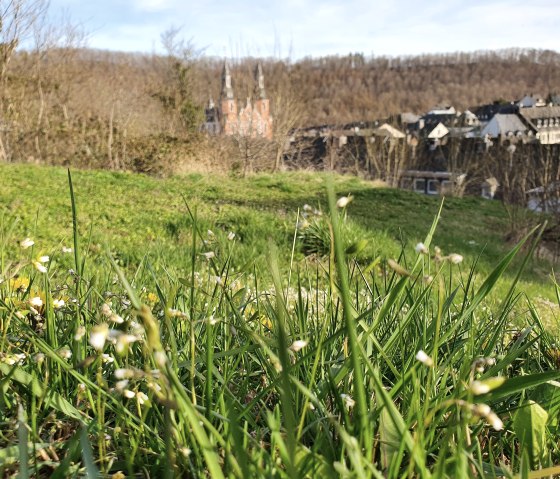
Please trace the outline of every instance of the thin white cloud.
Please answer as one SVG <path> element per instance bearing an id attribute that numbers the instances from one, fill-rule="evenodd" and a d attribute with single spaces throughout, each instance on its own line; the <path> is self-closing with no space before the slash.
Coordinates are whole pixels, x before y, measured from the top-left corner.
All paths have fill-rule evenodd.
<path id="1" fill-rule="evenodd" d="M 270 0 L 266 2 L 212 0 L 98 0 L 94 14 L 86 5 L 90 2 L 75 3 L 71 0 L 51 0 L 52 5 L 65 4 L 74 18 L 85 15 L 87 29 L 92 24 L 91 45 L 96 47 L 140 51 L 150 51 L 159 44 L 159 35 L 171 26 L 183 26 L 183 34 L 211 55 L 228 56 L 279 56 L 292 54 L 296 57 L 362 52 L 366 54 L 385 55 L 402 55 L 432 52 L 467 51 L 518 46 L 560 50 L 560 30 L 555 26 L 560 15 L 560 2 L 556 0 L 536 0 L 529 2 L 518 0 L 430 0 L 345 0 Z M 104 3 L 112 5 L 103 8 Z"/>

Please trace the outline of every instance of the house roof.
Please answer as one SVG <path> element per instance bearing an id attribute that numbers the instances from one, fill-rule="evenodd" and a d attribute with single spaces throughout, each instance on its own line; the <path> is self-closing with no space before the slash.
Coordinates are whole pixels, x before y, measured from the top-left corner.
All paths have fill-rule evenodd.
<path id="1" fill-rule="evenodd" d="M 515 133 L 519 132 L 526 133 L 527 128 L 516 114 L 496 114 L 482 130 L 481 132 L 481 136 L 488 135 L 492 137 L 495 137 L 506 134 L 510 132 Z"/>
<path id="2" fill-rule="evenodd" d="M 549 106 L 545 107 L 536 107 L 526 108 L 520 109 L 520 113 L 524 118 L 530 122 L 534 120 L 540 119 L 551 118 L 560 118 L 560 106 Z"/>
<path id="3" fill-rule="evenodd" d="M 516 113 L 519 109 L 519 105 L 512 103 L 494 103 L 492 104 L 484 105 L 477 107 L 472 110 L 475 115 L 482 121 L 488 121 L 496 114 L 509 114 Z"/>
<path id="4" fill-rule="evenodd" d="M 393 127 L 387 123 L 385 123 L 378 128 L 374 130 L 374 134 L 379 136 L 383 136 L 393 138 L 405 138 L 406 135 L 397 129 Z"/>
<path id="5" fill-rule="evenodd" d="M 442 123 L 440 122 L 432 129 L 428 135 L 428 138 L 434 139 L 438 139 L 443 137 L 444 136 L 449 133 L 449 129 Z"/>
<path id="6" fill-rule="evenodd" d="M 416 123 L 420 120 L 420 116 L 410 112 L 406 112 L 401 114 L 401 122 L 404 124 L 412 124 Z"/>

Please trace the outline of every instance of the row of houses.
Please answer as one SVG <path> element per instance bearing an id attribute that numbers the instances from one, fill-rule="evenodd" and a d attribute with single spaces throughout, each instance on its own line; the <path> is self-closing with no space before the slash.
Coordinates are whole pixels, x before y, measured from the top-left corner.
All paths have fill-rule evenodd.
<path id="1" fill-rule="evenodd" d="M 422 140 L 427 140 L 434 149 L 444 140 L 450 138 L 483 139 L 490 145 L 495 141 L 524 142 L 522 143 L 539 142 L 543 144 L 553 144 L 560 143 L 560 96 L 550 95 L 548 104 L 540 96 L 528 95 L 520 100 L 509 102 L 499 102 L 470 109 L 463 112 L 457 111 L 453 106 L 437 107 L 422 115 L 406 112 L 389 119 L 369 122 L 354 122 L 343 125 L 321 125 L 295 130 L 292 141 L 299 137 L 334 137 L 339 146 L 344 146 L 350 136 L 365 136 L 398 139 L 406 139 L 413 146 Z"/>
<path id="2" fill-rule="evenodd" d="M 553 144 L 560 143 L 560 97 L 551 95 L 548 102 L 544 101 L 540 96 L 528 95 L 520 100 L 507 103 L 501 102 L 480 106 L 464 112 L 458 112 L 452 107 L 433 109 L 423 116 L 415 118 L 410 114 L 401 115 L 401 124 L 408 133 L 415 133 L 437 141 L 447 136 L 463 138 L 481 138 L 489 140 L 496 139 L 500 141 L 506 140 L 528 142 L 537 141 L 543 144 Z"/>

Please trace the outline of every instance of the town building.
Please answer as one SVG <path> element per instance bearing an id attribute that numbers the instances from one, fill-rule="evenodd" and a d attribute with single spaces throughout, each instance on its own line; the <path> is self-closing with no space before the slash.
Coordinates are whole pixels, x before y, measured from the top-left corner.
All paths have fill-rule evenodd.
<path id="1" fill-rule="evenodd" d="M 560 106 L 537 106 L 519 109 L 519 114 L 525 121 L 528 125 L 536 131 L 536 137 L 540 142 L 542 144 L 555 144 L 560 143 Z"/>
<path id="2" fill-rule="evenodd" d="M 272 138 L 273 130 L 273 120 L 270 110 L 270 101 L 267 96 L 264 85 L 264 77 L 261 63 L 257 64 L 255 71 L 255 85 L 253 97 L 248 97 L 245 104 L 240 105 L 234 93 L 231 74 L 229 66 L 226 61 L 223 68 L 221 94 L 218 108 L 211 98 L 206 109 L 206 121 L 203 126 L 204 130 L 211 134 L 224 134 L 229 136 Z"/>

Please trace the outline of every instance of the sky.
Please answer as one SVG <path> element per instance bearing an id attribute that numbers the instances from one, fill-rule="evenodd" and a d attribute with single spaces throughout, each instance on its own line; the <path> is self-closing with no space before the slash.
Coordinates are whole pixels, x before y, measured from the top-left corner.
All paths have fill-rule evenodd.
<path id="1" fill-rule="evenodd" d="M 171 28 L 180 28 L 180 36 L 209 56 L 236 58 L 247 56 L 298 59 L 309 57 L 362 53 L 367 56 L 400 56 L 461 51 L 491 50 L 515 47 L 560 50 L 560 0 L 345 0 L 95 0 L 50 0 L 50 14 L 54 17 L 63 14 L 87 32 L 87 45 L 93 48 L 137 52 L 162 52 L 161 34 Z"/>

